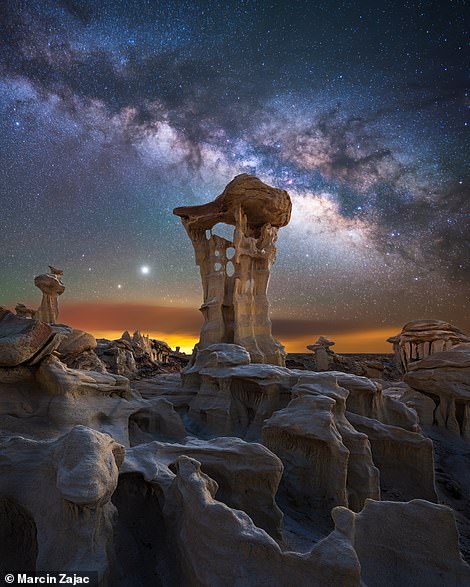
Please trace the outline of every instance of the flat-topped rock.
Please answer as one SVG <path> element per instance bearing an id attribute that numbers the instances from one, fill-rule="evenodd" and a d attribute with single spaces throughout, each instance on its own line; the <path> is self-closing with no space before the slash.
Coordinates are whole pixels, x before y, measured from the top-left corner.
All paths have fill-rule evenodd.
<path id="1" fill-rule="evenodd" d="M 395 336 L 389 338 L 387 341 L 393 344 L 396 362 L 401 371 L 405 374 L 410 369 L 412 364 L 436 353 L 449 349 L 458 344 L 470 342 L 470 337 L 451 324 L 441 320 L 417 320 L 406 323 L 401 332 Z"/>

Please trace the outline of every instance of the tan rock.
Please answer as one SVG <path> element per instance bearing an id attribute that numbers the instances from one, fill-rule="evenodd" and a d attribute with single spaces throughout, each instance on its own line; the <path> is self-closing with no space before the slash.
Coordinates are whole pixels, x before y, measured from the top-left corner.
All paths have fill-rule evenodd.
<path id="1" fill-rule="evenodd" d="M 42 274 L 35 277 L 34 282 L 37 287 L 43 292 L 43 296 L 41 304 L 36 313 L 36 317 L 37 319 L 47 323 L 57 323 L 59 310 L 58 307 L 58 297 L 64 293 L 65 287 L 60 279 L 64 272 L 56 273 L 61 270 L 56 270 L 56 272 L 48 274 Z"/>
<path id="2" fill-rule="evenodd" d="M 0 367 L 13 367 L 25 363 L 32 364 L 37 363 L 44 357 L 52 353 L 59 346 L 62 337 L 54 332 L 48 325 L 38 321 L 20 317 L 6 310 L 7 311 L 0 311 Z"/>
<path id="3" fill-rule="evenodd" d="M 23 304 L 21 303 L 17 303 L 15 310 L 17 316 L 25 318 L 34 318 L 36 313 L 36 310 L 29 308 Z"/>
<path id="4" fill-rule="evenodd" d="M 434 405 L 433 423 L 440 427 L 444 428 L 470 442 L 470 343 L 463 343 L 453 346 L 445 351 L 439 352 L 409 366 L 409 370 L 404 379 L 407 384 L 416 391 L 424 394 L 433 401 Z"/>
<path id="5" fill-rule="evenodd" d="M 97 342 L 95 338 L 92 334 L 76 329 L 72 329 L 70 333 L 64 336 L 58 348 L 58 352 L 65 357 L 72 355 L 77 355 L 87 351 L 93 350 L 97 347 Z"/>
<path id="6" fill-rule="evenodd" d="M 288 224 L 291 212 L 291 201 L 286 191 L 270 187 L 251 175 L 243 174 L 236 177 L 226 187 L 223 193 L 212 202 L 199 206 L 175 208 L 174 214 L 179 215 L 195 249 L 196 262 L 200 269 L 203 287 L 203 304 L 200 309 L 205 318 L 197 348 L 201 350 L 214 343 L 227 343 L 240 345 L 250 353 L 252 362 L 285 365 L 283 346 L 272 337 L 267 290 L 271 268 L 276 256 L 276 244 L 278 229 Z M 233 240 L 228 240 L 213 233 L 212 229 L 219 221 L 235 227 Z"/>
<path id="7" fill-rule="evenodd" d="M 398 335 L 397 335 L 386 340 L 393 344 L 396 364 L 400 369 L 402 373 L 406 373 L 413 362 L 418 361 L 435 353 L 450 349 L 453 346 L 461 343 L 470 342 L 470 337 L 452 325 L 444 321 L 438 320 L 416 320 L 406 324 Z"/>
<path id="8" fill-rule="evenodd" d="M 356 430 L 346 417 L 346 403 L 350 392 L 345 388 L 340 386 L 336 377 L 328 373 L 308 373 L 301 376 L 292 391 L 295 396 L 303 395 L 326 396 L 335 401 L 333 409 L 335 424 L 343 443 L 349 452 L 347 464 L 346 485 L 348 507 L 355 511 L 359 511 L 367 498 L 380 499 L 380 489 L 379 472 L 372 458 L 370 443 L 367 435 Z M 312 413 L 312 418 L 315 419 L 316 415 Z"/>
<path id="9" fill-rule="evenodd" d="M 11 541 L 16 531 L 23 529 L 22 542 L 11 552 L 8 567 L 9 572 L 28 572 L 44 575 L 48 573 L 74 573 L 94 571 L 101 585 L 109 578 L 113 537 L 113 519 L 115 510 L 109 500 L 117 485 L 118 469 L 124 458 L 124 448 L 107 435 L 79 425 L 61 438 L 51 441 L 40 441 L 14 437 L 0 443 L 0 499 L 6 507 L 0 512 L 2 521 L 0 528 L 1 542 Z"/>

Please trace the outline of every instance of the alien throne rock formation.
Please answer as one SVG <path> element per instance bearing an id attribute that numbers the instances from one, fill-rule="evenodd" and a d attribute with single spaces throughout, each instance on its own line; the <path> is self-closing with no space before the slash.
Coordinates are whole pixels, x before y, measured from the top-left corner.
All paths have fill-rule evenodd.
<path id="1" fill-rule="evenodd" d="M 58 297 L 64 293 L 65 289 L 61 279 L 64 272 L 49 265 L 50 272 L 46 274 L 42 274 L 35 277 L 34 282 L 36 286 L 43 292 L 43 296 L 41 304 L 35 315 L 36 319 L 40 320 L 47 323 L 56 323 L 58 318 Z"/>
<path id="2" fill-rule="evenodd" d="M 275 260 L 278 229 L 289 224 L 291 212 L 291 200 L 286 191 L 268 186 L 254 176 L 243 174 L 235 177 L 215 200 L 203 205 L 177 208 L 172 212 L 180 217 L 193 245 L 197 264 L 200 268 L 204 300 L 201 308 L 204 318 L 198 349 L 202 350 L 213 343 L 228 343 L 243 346 L 249 353 L 252 362 L 285 365 L 283 346 L 272 337 L 267 292 L 271 268 Z M 212 232 L 213 227 L 220 222 L 234 226 L 233 242 Z"/>

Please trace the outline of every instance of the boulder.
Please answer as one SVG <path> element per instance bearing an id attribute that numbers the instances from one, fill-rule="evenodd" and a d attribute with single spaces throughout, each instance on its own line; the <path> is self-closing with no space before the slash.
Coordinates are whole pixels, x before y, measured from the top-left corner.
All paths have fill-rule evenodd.
<path id="1" fill-rule="evenodd" d="M 42 322 L 17 316 L 7 310 L 5 311 L 0 311 L 0 367 L 13 367 L 24 363 L 33 364 L 38 363 L 42 358 L 52 353 L 59 345 L 61 340 L 61 336 L 54 333 L 50 326 Z"/>

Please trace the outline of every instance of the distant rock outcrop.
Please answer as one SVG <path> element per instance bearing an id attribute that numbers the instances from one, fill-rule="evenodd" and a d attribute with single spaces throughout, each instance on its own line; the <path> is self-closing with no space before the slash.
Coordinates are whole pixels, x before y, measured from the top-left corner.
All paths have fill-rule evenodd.
<path id="1" fill-rule="evenodd" d="M 36 310 L 29 308 L 28 307 L 21 303 L 17 303 L 16 307 L 15 308 L 16 315 L 20 317 L 27 318 L 34 318 L 36 314 Z"/>
<path id="2" fill-rule="evenodd" d="M 61 276 L 63 275 L 63 271 L 50 267 L 52 273 L 46 274 L 42 274 L 35 277 L 34 282 L 37 287 L 42 291 L 43 295 L 42 301 L 40 306 L 36 313 L 36 317 L 37 319 L 47 323 L 57 323 L 59 311 L 58 304 L 58 297 L 64 293 L 65 287 L 61 280 Z"/>
<path id="3" fill-rule="evenodd" d="M 433 414 L 433 424 L 446 429 L 470 443 L 470 343 L 463 343 L 452 346 L 446 350 L 431 355 L 410 365 L 409 369 L 404 378 L 405 382 L 414 390 L 432 400 L 434 405 Z"/>
<path id="4" fill-rule="evenodd" d="M 417 361 L 439 352 L 447 350 L 456 345 L 461 343 L 470 342 L 470 337 L 452 325 L 444 321 L 438 320 L 416 320 L 406 324 L 398 335 L 389 338 L 387 341 L 393 344 L 393 348 L 397 365 L 404 374 L 410 369 L 410 365 Z"/>
<path id="5" fill-rule="evenodd" d="M 307 349 L 313 351 L 315 358 L 316 371 L 325 371 L 329 370 L 333 363 L 333 359 L 334 353 L 330 349 L 330 347 L 335 345 L 336 343 L 323 336 L 320 336 L 315 343 L 307 346 Z"/>

